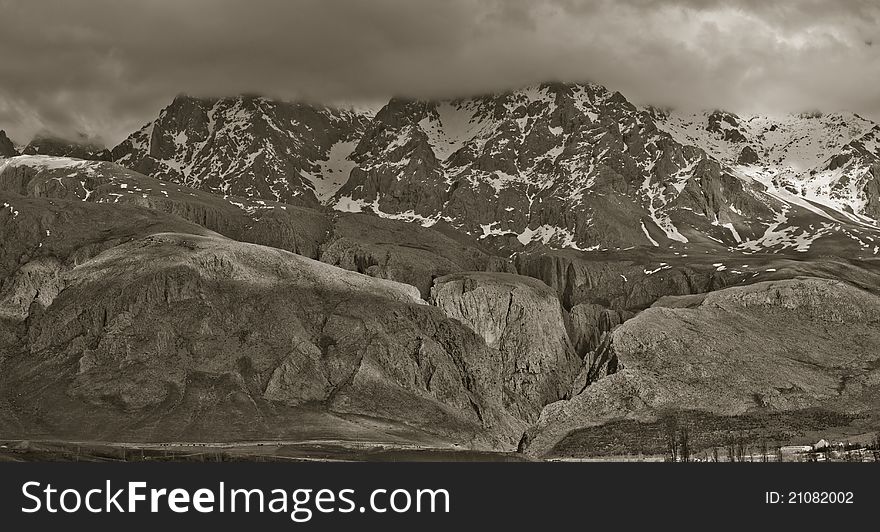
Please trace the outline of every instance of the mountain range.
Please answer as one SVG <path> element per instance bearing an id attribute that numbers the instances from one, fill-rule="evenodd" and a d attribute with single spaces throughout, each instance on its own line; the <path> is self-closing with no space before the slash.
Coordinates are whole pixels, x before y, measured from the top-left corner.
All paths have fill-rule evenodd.
<path id="1" fill-rule="evenodd" d="M 380 109 L 336 108 L 248 95 L 224 98 L 177 97 L 150 122 L 112 149 L 44 137 L 17 148 L 0 132 L 0 375 L 0 429 L 25 436 L 128 440 L 331 439 L 514 450 L 542 457 L 571 454 L 590 430 L 623 420 L 653 421 L 669 412 L 698 411 L 722 417 L 758 416 L 765 427 L 781 412 L 833 412 L 852 428 L 870 426 L 880 413 L 880 260 L 880 126 L 854 113 L 742 116 L 718 110 L 696 114 L 634 105 L 620 93 L 592 83 L 549 83 L 503 93 L 439 101 L 393 99 Z M 797 435 L 776 425 L 781 440 Z"/>
<path id="2" fill-rule="evenodd" d="M 21 153 L 107 160 L 148 175 L 211 192 L 349 212 L 372 212 L 379 216 L 431 225 L 443 221 L 471 235 L 513 249 L 539 242 L 552 247 L 591 250 L 645 246 L 722 245 L 746 251 L 843 247 L 852 253 L 874 252 L 876 219 L 880 216 L 880 126 L 856 114 L 807 113 L 777 117 L 737 115 L 722 111 L 690 114 L 633 105 L 620 94 L 598 85 L 552 83 L 500 94 L 444 101 L 393 100 L 377 111 L 333 108 L 247 96 L 213 99 L 178 96 L 159 116 L 111 150 L 43 138 L 34 139 Z"/>
<path id="3" fill-rule="evenodd" d="M 850 240 L 848 248 L 873 248 L 872 233 L 857 237 L 880 214 L 877 138 L 880 126 L 856 115 L 806 114 L 779 118 L 741 117 L 720 111 L 690 116 L 634 107 L 621 95 L 592 84 L 549 84 L 504 94 L 439 102 L 393 100 L 374 115 L 279 104 L 258 98 L 206 101 L 179 97 L 156 119 L 113 150 L 114 160 L 136 170 L 219 193 L 229 193 L 355 212 L 365 211 L 430 225 L 442 220 L 474 236 L 514 246 L 534 242 L 578 249 L 605 249 L 632 246 L 719 242 L 746 250 L 791 247 L 805 249 L 827 236 Z"/>

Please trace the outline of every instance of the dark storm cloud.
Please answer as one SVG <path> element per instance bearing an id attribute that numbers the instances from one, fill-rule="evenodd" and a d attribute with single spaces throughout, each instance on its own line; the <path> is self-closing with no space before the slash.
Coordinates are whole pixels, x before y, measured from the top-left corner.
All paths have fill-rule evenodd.
<path id="1" fill-rule="evenodd" d="M 279 97 L 334 101 L 375 101 L 397 94 L 425 97 L 467 94 L 550 80 L 593 80 L 617 89 L 637 102 L 689 107 L 724 107 L 740 111 L 848 108 L 877 118 L 880 114 L 880 47 L 867 44 L 880 41 L 880 7 L 876 1 L 648 0 L 249 0 L 82 0 L 0 0 L 0 125 L 22 142 L 42 128 L 67 135 L 82 132 L 113 143 L 152 117 L 178 92 L 211 95 L 257 92 Z"/>

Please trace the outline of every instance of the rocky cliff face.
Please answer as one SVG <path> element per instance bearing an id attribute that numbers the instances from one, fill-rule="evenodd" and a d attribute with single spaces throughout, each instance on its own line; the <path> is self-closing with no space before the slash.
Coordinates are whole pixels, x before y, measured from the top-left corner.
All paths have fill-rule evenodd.
<path id="1" fill-rule="evenodd" d="M 587 367 L 593 366 L 596 351 L 603 345 L 608 333 L 636 314 L 628 311 L 619 311 L 606 308 L 600 305 L 588 303 L 583 303 L 574 306 L 565 316 L 565 325 L 576 353 L 584 362 Z"/>
<path id="2" fill-rule="evenodd" d="M 4 130 L 0 130 L 0 157 L 13 157 L 19 154 L 17 152 L 13 143 L 7 136 Z"/>
<path id="3" fill-rule="evenodd" d="M 807 278 L 730 288 L 703 295 L 666 298 L 615 329 L 594 365 L 594 380 L 569 401 L 561 401 L 546 407 L 537 425 L 529 432 L 529 452 L 540 454 L 550 452 L 555 443 L 577 427 L 588 427 L 619 418 L 651 419 L 666 410 L 698 410 L 723 415 L 737 415 L 758 411 L 796 410 L 816 406 L 850 412 L 873 409 L 871 396 L 880 384 L 877 361 L 880 356 L 880 297 L 842 282 Z"/>
<path id="4" fill-rule="evenodd" d="M 507 403 L 517 405 L 520 418 L 533 421 L 544 405 L 568 396 L 572 382 L 582 366 L 582 361 L 575 354 L 565 329 L 562 310 L 558 300 L 550 288 L 536 280 L 511 274 L 474 272 L 454 274 L 437 279 L 431 292 L 431 301 L 448 316 L 466 325 L 482 337 L 491 348 L 499 349 L 501 356 L 503 385 L 508 396 Z"/>
<path id="5" fill-rule="evenodd" d="M 826 160 L 822 166 L 810 172 L 810 176 L 803 184 L 803 193 L 809 197 L 823 198 L 827 202 L 874 220 L 880 219 L 880 126 L 874 126 L 871 130 L 846 144 L 833 156 Z"/>
<path id="6" fill-rule="evenodd" d="M 296 205 L 315 206 L 338 189 L 347 177 L 351 164 L 346 160 L 365 129 L 367 116 L 351 111 L 294 103 L 281 102 L 253 96 L 216 99 L 207 99 L 179 96 L 152 121 L 113 149 L 113 159 L 127 167 L 152 176 L 208 191 Z"/>

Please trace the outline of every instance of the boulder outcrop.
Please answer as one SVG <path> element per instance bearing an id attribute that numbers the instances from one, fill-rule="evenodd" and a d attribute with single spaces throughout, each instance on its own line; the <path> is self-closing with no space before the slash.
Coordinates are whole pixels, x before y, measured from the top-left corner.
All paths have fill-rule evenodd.
<path id="1" fill-rule="evenodd" d="M 582 361 L 575 353 L 565 329 L 562 308 L 552 289 L 537 280 L 512 274 L 467 272 L 442 277 L 436 280 L 431 293 L 431 301 L 448 316 L 466 325 L 482 337 L 490 347 L 498 349 L 501 354 L 503 383 L 510 402 L 517 405 L 520 418 L 534 420 L 543 405 L 567 397 L 570 392 L 572 382 L 582 366 Z"/>

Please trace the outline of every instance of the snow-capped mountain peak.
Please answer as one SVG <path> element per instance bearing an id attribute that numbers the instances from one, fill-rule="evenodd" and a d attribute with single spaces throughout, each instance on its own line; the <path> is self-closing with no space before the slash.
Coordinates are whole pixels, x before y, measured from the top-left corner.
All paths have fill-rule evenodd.
<path id="1" fill-rule="evenodd" d="M 819 239 L 848 242 L 861 252 L 873 248 L 871 237 L 859 236 L 875 230 L 879 214 L 876 125 L 858 115 L 809 113 L 776 117 L 757 115 L 742 116 L 721 110 L 691 114 L 632 105 L 622 94 L 591 83 L 548 83 L 495 94 L 436 101 L 395 98 L 373 113 L 244 96 L 218 99 L 178 97 L 154 120 L 113 150 L 116 161 L 141 172 L 214 192 L 310 206 L 324 205 L 343 211 L 369 211 L 381 216 L 432 225 L 443 222 L 500 247 L 540 245 L 596 250 L 640 246 L 681 248 L 717 246 L 749 252 L 790 249 L 809 251 Z"/>
<path id="2" fill-rule="evenodd" d="M 667 113 L 658 122 L 658 127 L 667 131 L 680 142 L 697 146 L 724 164 L 735 167 L 748 167 L 748 173 L 761 181 L 837 210 L 876 219 L 880 216 L 880 200 L 873 188 L 876 173 L 872 170 L 876 164 L 876 144 L 872 142 L 879 125 L 854 113 L 822 113 L 816 112 L 784 115 L 779 117 L 761 115 L 739 116 L 721 111 L 709 113 L 695 114 Z"/>
<path id="3" fill-rule="evenodd" d="M 257 197 L 296 204 L 317 205 L 321 198 L 330 196 L 344 182 L 351 164 L 345 161 L 369 118 L 351 110 L 314 106 L 302 103 L 277 101 L 257 96 L 242 96 L 216 99 L 179 96 L 161 112 L 156 120 L 146 125 L 113 150 L 114 159 L 133 169 L 191 186 L 222 193 Z"/>

